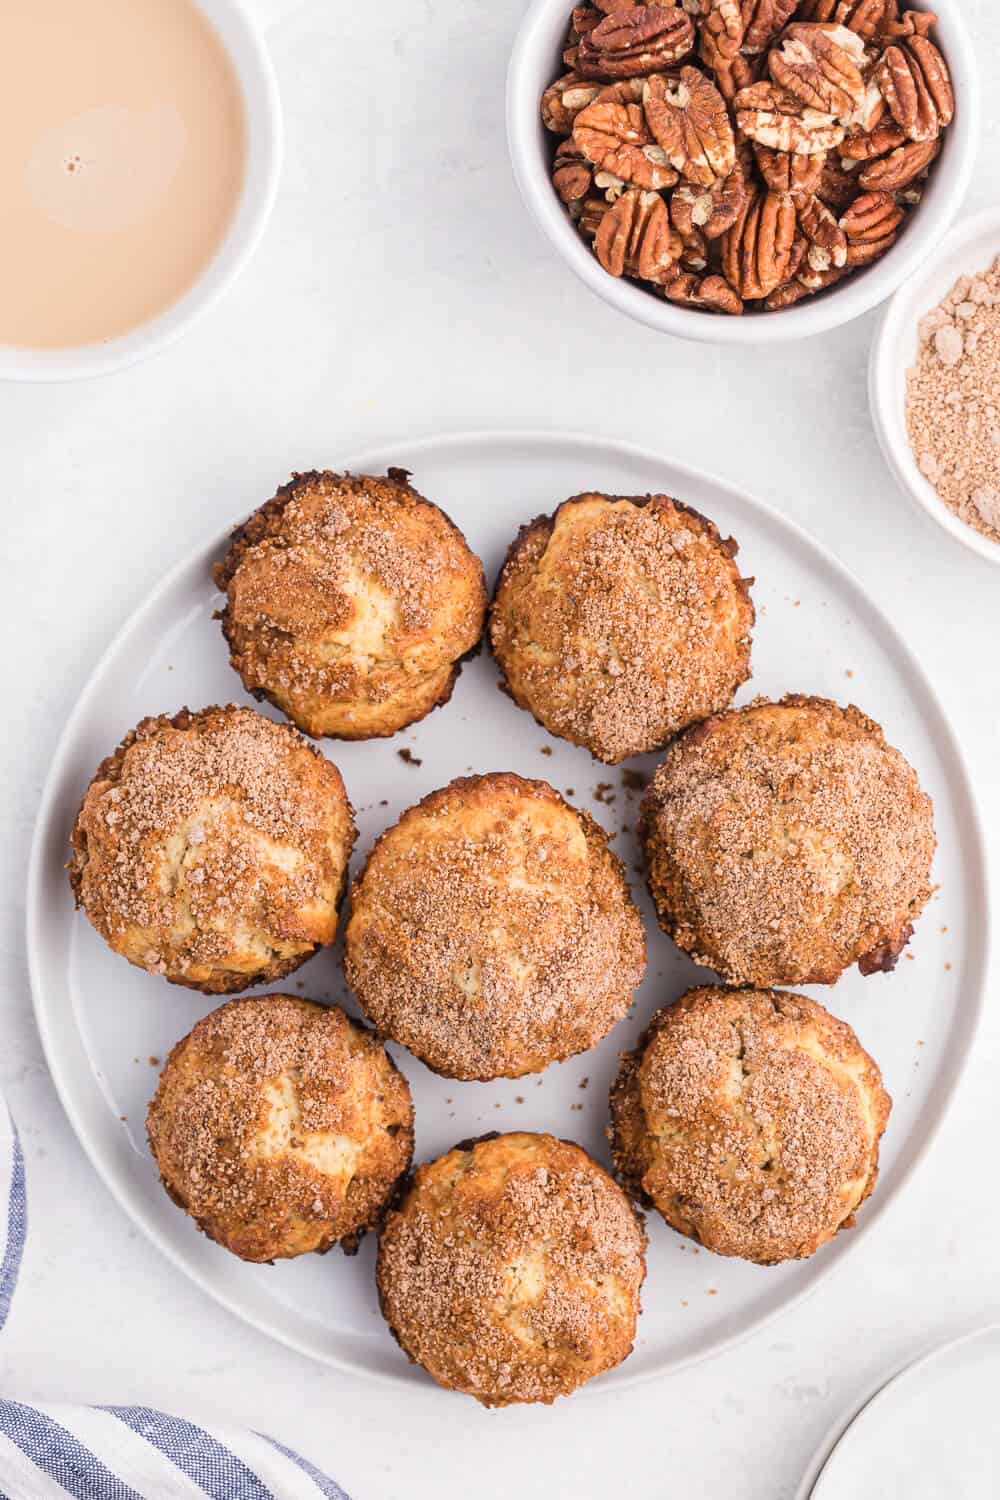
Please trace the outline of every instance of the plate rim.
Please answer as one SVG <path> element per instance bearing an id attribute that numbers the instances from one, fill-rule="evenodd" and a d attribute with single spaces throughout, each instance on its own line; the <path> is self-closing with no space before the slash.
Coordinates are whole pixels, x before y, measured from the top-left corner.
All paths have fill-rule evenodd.
<path id="1" fill-rule="evenodd" d="M 947 1356 L 963 1346 L 990 1336 L 1000 1337 L 1000 1319 L 991 1318 L 984 1322 L 978 1320 L 961 1324 L 959 1332 L 921 1347 L 915 1355 L 905 1357 L 864 1387 L 862 1394 L 844 1407 L 826 1430 L 795 1492 L 794 1500 L 810 1500 L 834 1454 L 851 1431 L 872 1406 L 910 1376 L 915 1375 L 942 1356 Z"/>
<path id="2" fill-rule="evenodd" d="M 658 449 L 604 435 L 541 427 L 465 428 L 369 446 L 338 460 L 343 471 L 358 472 L 386 467 L 395 458 L 415 459 L 443 449 L 470 449 L 492 444 L 611 452 L 654 467 L 662 465 L 696 484 L 714 487 L 817 556 L 882 630 L 938 716 L 945 753 L 951 759 L 970 815 L 965 863 L 981 875 L 983 918 L 978 971 L 968 1002 L 968 1042 L 930 1103 L 926 1133 L 876 1214 L 868 1216 L 810 1281 L 739 1328 L 690 1353 L 630 1373 L 627 1362 L 615 1372 L 614 1384 L 590 1381 L 577 1395 L 612 1394 L 677 1372 L 729 1351 L 799 1305 L 844 1266 L 909 1188 L 932 1147 L 953 1104 L 982 1024 L 992 945 L 989 858 L 981 812 L 964 752 L 936 689 L 907 640 L 846 564 L 824 543 L 774 505 L 708 469 L 697 468 Z M 152 1244 L 204 1294 L 246 1324 L 279 1343 L 340 1372 L 409 1388 L 413 1385 L 412 1367 L 402 1364 L 398 1370 L 378 1369 L 336 1349 L 318 1348 L 274 1318 L 243 1305 L 240 1298 L 195 1265 L 158 1228 L 104 1155 L 99 1137 L 90 1133 L 69 1083 L 55 1062 L 56 1044 L 44 1002 L 40 956 L 45 849 L 51 834 L 56 797 L 69 754 L 92 693 L 132 631 L 157 607 L 179 578 L 210 550 L 218 550 L 242 517 L 203 534 L 163 575 L 142 601 L 123 618 L 91 667 L 61 731 L 47 771 L 36 814 L 27 878 L 25 936 L 33 1009 L 49 1076 L 75 1137 L 107 1191 Z"/>

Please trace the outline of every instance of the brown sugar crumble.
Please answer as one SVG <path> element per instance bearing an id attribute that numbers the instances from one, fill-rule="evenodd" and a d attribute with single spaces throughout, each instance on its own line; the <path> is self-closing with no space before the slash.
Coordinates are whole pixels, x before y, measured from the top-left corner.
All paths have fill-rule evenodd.
<path id="1" fill-rule="evenodd" d="M 1000 257 L 987 271 L 961 277 L 947 297 L 919 322 L 919 359 L 907 375 L 907 423 L 912 450 L 921 470 L 947 507 L 972 529 L 1000 544 L 1000 269 Z"/>
<path id="2" fill-rule="evenodd" d="M 552 753 L 552 748 L 547 745 L 540 746 L 540 753 L 547 757 L 551 757 Z"/>
<path id="3" fill-rule="evenodd" d="M 397 751 L 398 757 L 406 764 L 415 767 L 420 767 L 423 763 L 422 759 L 414 755 L 408 748 L 404 747 Z"/>
<path id="4" fill-rule="evenodd" d="M 624 769 L 621 774 L 621 782 L 627 792 L 642 792 L 648 784 L 649 778 L 636 770 Z"/>

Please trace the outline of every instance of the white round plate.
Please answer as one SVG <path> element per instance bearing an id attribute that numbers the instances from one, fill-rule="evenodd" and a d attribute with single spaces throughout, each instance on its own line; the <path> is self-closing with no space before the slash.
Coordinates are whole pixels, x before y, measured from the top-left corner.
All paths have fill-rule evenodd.
<path id="1" fill-rule="evenodd" d="M 1000 1427 L 996 1420 L 996 1393 L 1000 1385 L 1000 1325 L 993 1324 L 965 1333 L 934 1348 L 886 1380 L 882 1380 L 848 1416 L 839 1418 L 803 1479 L 795 1500 L 882 1500 L 889 1495 L 904 1495 L 910 1500 L 985 1500 L 1000 1491 Z"/>
<path id="2" fill-rule="evenodd" d="M 483 559 L 491 582 L 519 525 L 585 488 L 625 494 L 666 491 L 697 507 L 739 540 L 742 569 L 757 578 L 754 679 L 739 697 L 801 691 L 857 702 L 884 723 L 889 739 L 911 759 L 936 804 L 939 890 L 895 975 L 862 980 L 855 971 L 833 989 L 813 992 L 853 1026 L 880 1064 L 896 1103 L 884 1145 L 881 1183 L 858 1223 L 810 1261 L 766 1270 L 703 1252 L 653 1219 L 648 1274 L 635 1351 L 625 1365 L 595 1384 L 604 1390 L 669 1370 L 721 1349 L 806 1294 L 863 1241 L 900 1190 L 937 1128 L 973 1040 L 985 973 L 988 916 L 982 836 L 961 755 L 931 687 L 893 628 L 843 567 L 785 518 L 740 491 L 648 451 L 587 436 L 502 432 L 443 437 L 329 461 L 361 472 L 408 466 L 420 491 L 447 509 Z M 162 1192 L 145 1142 L 144 1113 L 157 1079 L 155 1062 L 219 1001 L 171 986 L 112 955 L 72 903 L 64 870 L 69 832 L 83 792 L 98 762 L 143 715 L 245 699 L 212 612 L 221 602 L 211 580 L 211 562 L 223 553 L 227 536 L 216 535 L 177 566 L 124 626 L 83 690 L 56 754 L 40 811 L 29 881 L 28 944 L 37 1017 L 51 1071 L 71 1122 L 104 1181 L 150 1238 L 204 1289 L 257 1327 L 312 1356 L 351 1371 L 410 1381 L 426 1378 L 407 1364 L 379 1317 L 373 1283 L 373 1239 L 351 1260 L 338 1252 L 268 1267 L 244 1265 L 203 1237 Z M 640 864 L 633 834 L 639 796 L 621 774 L 549 735 L 497 690 L 495 665 L 485 652 L 465 665 L 450 704 L 389 741 L 322 744 L 342 770 L 361 826 L 355 872 L 377 833 L 425 793 L 470 770 L 509 769 L 548 780 L 613 831 L 645 913 L 650 963 L 634 1012 L 598 1049 L 532 1078 L 481 1084 L 443 1081 L 394 1048 L 415 1092 L 418 1161 L 486 1130 L 536 1129 L 574 1138 L 606 1162 L 606 1094 L 621 1050 L 631 1045 L 654 1009 L 704 976 L 659 933 L 635 867 Z M 284 984 L 318 1000 L 346 1000 L 338 953 L 321 953 Z M 264 475 L 260 501 L 283 475 Z M 656 757 L 645 757 L 629 769 L 651 771 Z"/>

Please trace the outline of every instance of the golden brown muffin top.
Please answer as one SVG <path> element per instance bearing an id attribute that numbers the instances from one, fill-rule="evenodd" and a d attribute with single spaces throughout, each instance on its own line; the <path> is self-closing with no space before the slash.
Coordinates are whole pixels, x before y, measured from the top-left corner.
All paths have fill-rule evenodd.
<path id="1" fill-rule="evenodd" d="M 610 851 L 606 835 L 588 815 L 571 807 L 547 784 L 506 772 L 458 779 L 422 800 L 379 838 L 353 888 L 345 941 L 345 967 L 349 983 L 378 1030 L 411 1049 L 432 1068 L 451 1077 L 478 1079 L 529 1073 L 595 1044 L 624 1016 L 645 968 L 644 934 L 620 861 Z"/>
<path id="2" fill-rule="evenodd" d="M 487 602 L 482 567 L 449 517 L 409 486 L 407 470 L 392 469 L 383 477 L 312 471 L 296 475 L 235 532 L 226 559 L 214 569 L 217 585 L 229 595 L 222 621 L 238 667 L 251 689 L 264 692 L 292 711 L 301 698 L 308 711 L 312 697 L 379 703 L 402 691 L 392 670 L 405 663 L 412 674 L 426 676 L 457 660 L 477 643 Z"/>
<path id="3" fill-rule="evenodd" d="M 147 1117 L 150 1142 L 168 1190 L 210 1236 L 244 1259 L 259 1261 L 324 1249 L 340 1239 L 355 1245 L 360 1234 L 376 1223 L 411 1156 L 413 1114 L 408 1085 L 371 1033 L 339 1010 L 282 994 L 232 1000 L 198 1022 L 169 1055 Z"/>
<path id="4" fill-rule="evenodd" d="M 636 1053 L 627 1054 L 612 1093 L 612 1137 L 616 1162 L 624 1181 L 641 1200 L 654 1203 L 671 1225 L 717 1252 L 767 1264 L 810 1254 L 846 1224 L 875 1183 L 879 1141 L 892 1107 L 878 1069 L 849 1027 L 803 996 L 772 991 L 695 988 L 655 1016 Z"/>
<path id="5" fill-rule="evenodd" d="M 464 1144 L 418 1168 L 397 1209 L 388 1216 L 380 1240 L 377 1276 L 384 1315 L 405 1351 L 442 1385 L 464 1391 L 490 1407 L 517 1402 L 550 1402 L 624 1359 L 631 1350 L 645 1269 L 645 1232 L 625 1194 L 579 1146 L 546 1135 L 515 1132 Z"/>
<path id="6" fill-rule="evenodd" d="M 288 725 L 277 724 L 249 710 L 232 705 L 144 719 L 100 766 L 84 798 L 72 838 L 71 882 L 90 919 L 113 947 L 128 948 L 134 932 L 144 934 L 149 952 L 129 955 L 155 973 L 225 964 L 235 949 L 330 942 L 336 926 L 336 908 L 356 830 L 340 772 Z"/>
<path id="7" fill-rule="evenodd" d="M 736 543 L 722 539 L 713 523 L 669 496 L 620 497 L 586 493 L 564 502 L 551 517 L 540 517 L 523 530 L 511 548 L 497 587 L 490 618 L 491 642 L 512 696 L 551 731 L 587 748 L 608 764 L 660 747 L 680 729 L 729 703 L 737 687 L 749 676 L 750 634 L 755 618 L 748 585 L 735 564 Z"/>
<path id="8" fill-rule="evenodd" d="M 929 876 L 935 845 L 931 803 L 903 755 L 886 743 L 881 727 L 858 710 L 817 698 L 791 695 L 776 703 L 761 700 L 711 719 L 688 731 L 670 750 L 645 795 L 642 820 L 652 890 L 664 925 L 681 947 L 733 983 L 833 983 L 855 961 L 865 973 L 894 965 L 930 892 Z"/>

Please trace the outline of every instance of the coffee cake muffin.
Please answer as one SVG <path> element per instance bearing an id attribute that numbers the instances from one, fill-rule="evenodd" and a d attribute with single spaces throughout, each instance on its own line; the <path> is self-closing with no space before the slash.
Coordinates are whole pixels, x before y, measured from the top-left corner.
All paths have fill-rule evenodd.
<path id="1" fill-rule="evenodd" d="M 409 485 L 407 470 L 391 468 L 385 477 L 315 472 L 295 475 L 234 534 L 228 555 L 215 569 L 216 584 L 228 597 L 221 618 L 233 665 L 251 694 L 271 701 L 308 735 L 360 739 L 391 735 L 449 699 L 463 656 L 476 646 L 482 634 L 486 597 L 482 566 L 450 519 Z"/>
<path id="2" fill-rule="evenodd" d="M 352 1251 L 365 1231 L 378 1224 L 400 1177 L 409 1167 L 413 1142 L 413 1112 L 408 1084 L 373 1035 L 338 1008 L 325 1008 L 306 1000 L 277 994 L 230 1001 L 200 1021 L 169 1055 L 147 1117 L 149 1141 L 168 1194 L 209 1237 L 245 1261 L 265 1262 L 328 1249 L 337 1242 Z"/>
<path id="3" fill-rule="evenodd" d="M 441 1385 L 473 1396 L 487 1407 L 526 1402 L 549 1403 L 623 1361 L 632 1350 L 645 1267 L 646 1232 L 623 1191 L 579 1146 L 543 1134 L 515 1133 L 464 1143 L 417 1170 L 397 1207 L 388 1214 L 380 1239 L 376 1276 L 383 1313 L 402 1349 Z"/>
<path id="4" fill-rule="evenodd" d="M 550 732 L 589 749 L 596 758 L 610 764 L 662 747 L 684 727 L 726 706 L 750 673 L 750 635 L 754 620 L 748 580 L 739 576 L 736 542 L 722 539 L 714 523 L 666 495 L 628 498 L 586 493 L 564 502 L 551 517 L 540 517 L 524 528 L 511 547 L 497 585 L 490 616 L 490 640 L 509 694 Z"/>
<path id="5" fill-rule="evenodd" d="M 855 1211 L 871 1192 L 877 1176 L 879 1145 L 892 1106 L 877 1068 L 849 1027 L 803 996 L 772 991 L 695 988 L 656 1015 L 635 1052 L 625 1055 L 611 1094 L 611 1139 L 616 1167 L 623 1182 L 641 1203 L 654 1206 L 671 1226 L 717 1253 L 767 1264 L 808 1256 L 854 1220 Z"/>
<path id="6" fill-rule="evenodd" d="M 209 993 L 230 993 L 285 976 L 334 938 L 356 828 L 340 772 L 290 727 L 233 705 L 144 719 L 98 769 L 86 793 L 71 836 L 70 878 L 77 902 L 109 946 L 132 963 L 177 984 Z"/>
<path id="7" fill-rule="evenodd" d="M 791 695 L 778 702 L 758 701 L 746 708 L 721 714 L 689 730 L 669 751 L 645 795 L 640 830 L 648 861 L 650 889 L 663 927 L 680 947 L 731 983 L 752 985 L 832 983 L 854 962 L 865 975 L 893 968 L 930 893 L 930 872 L 935 846 L 931 803 L 903 755 L 886 743 L 881 728 L 854 707 L 842 708 L 827 700 Z"/>
<path id="8" fill-rule="evenodd" d="M 643 929 L 619 860 L 611 853 L 605 833 L 587 814 L 571 807 L 547 784 L 505 772 L 458 779 L 417 804 L 379 838 L 353 888 L 345 939 L 345 968 L 348 981 L 378 1032 L 407 1047 L 432 1069 L 452 1078 L 471 1080 L 521 1076 L 594 1046 L 626 1013 L 646 965 Z"/>

